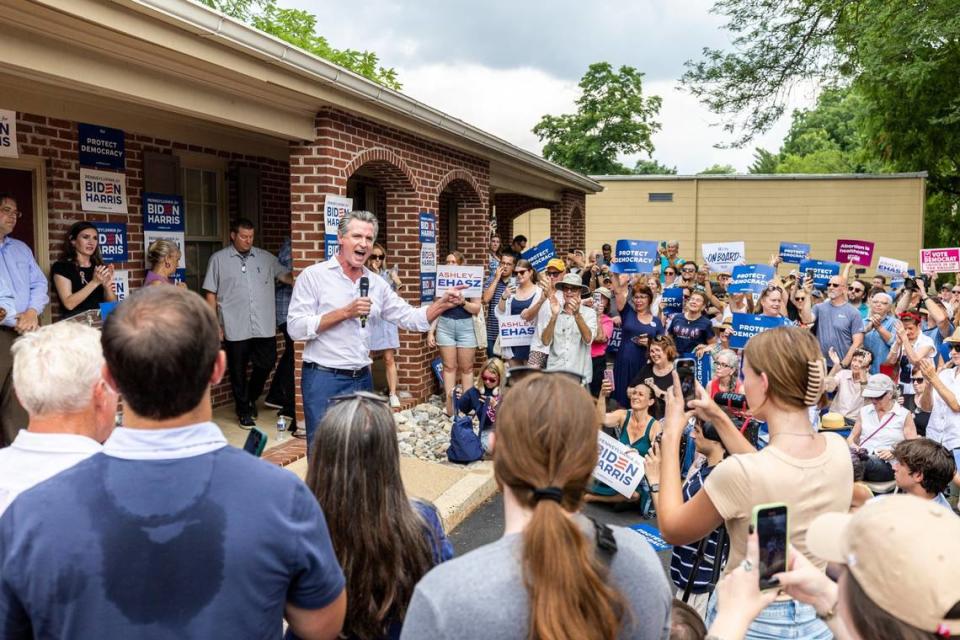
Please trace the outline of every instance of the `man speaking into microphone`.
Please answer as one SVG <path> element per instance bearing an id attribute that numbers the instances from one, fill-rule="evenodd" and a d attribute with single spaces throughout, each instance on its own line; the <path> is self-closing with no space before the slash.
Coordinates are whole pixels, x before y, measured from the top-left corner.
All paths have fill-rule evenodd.
<path id="1" fill-rule="evenodd" d="M 364 267 L 378 233 L 378 221 L 374 214 L 364 211 L 352 211 L 343 218 L 338 229 L 339 254 L 304 270 L 295 281 L 287 316 L 287 330 L 293 340 L 305 341 L 301 381 L 309 453 L 316 428 L 326 412 L 330 398 L 363 390 L 372 391 L 370 338 L 365 320 L 370 317 L 379 317 L 406 330 L 426 332 L 433 320 L 447 310 L 465 303 L 459 289 L 450 290 L 426 308 L 414 308 L 392 291 L 384 280 Z"/>

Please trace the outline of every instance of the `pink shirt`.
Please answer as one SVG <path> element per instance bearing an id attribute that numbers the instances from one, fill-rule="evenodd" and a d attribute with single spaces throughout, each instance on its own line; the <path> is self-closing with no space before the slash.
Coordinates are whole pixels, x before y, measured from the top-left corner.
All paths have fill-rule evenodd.
<path id="1" fill-rule="evenodd" d="M 611 317 L 605 314 L 603 314 L 600 319 L 602 329 L 607 338 L 607 341 L 601 342 L 593 342 L 591 346 L 591 356 L 592 358 L 605 355 L 607 344 L 612 334 L 613 328 L 613 321 Z"/>

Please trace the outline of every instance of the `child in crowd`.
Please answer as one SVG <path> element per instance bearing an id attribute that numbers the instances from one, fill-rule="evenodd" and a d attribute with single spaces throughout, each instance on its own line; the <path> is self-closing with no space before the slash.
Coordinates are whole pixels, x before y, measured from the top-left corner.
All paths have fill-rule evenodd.
<path id="1" fill-rule="evenodd" d="M 492 444 L 491 435 L 495 428 L 497 408 L 502 397 L 501 393 L 503 384 L 506 378 L 504 362 L 498 358 L 490 358 L 484 365 L 480 372 L 478 383 L 467 390 L 457 401 L 457 410 L 468 415 L 472 413 L 477 417 L 479 424 L 481 444 L 484 450 L 488 455 L 492 453 Z"/>

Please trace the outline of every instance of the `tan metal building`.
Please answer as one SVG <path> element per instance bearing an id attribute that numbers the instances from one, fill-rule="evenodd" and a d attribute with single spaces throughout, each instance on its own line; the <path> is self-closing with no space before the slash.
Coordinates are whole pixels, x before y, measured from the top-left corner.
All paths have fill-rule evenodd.
<path id="1" fill-rule="evenodd" d="M 871 175 L 862 174 L 806 175 L 593 176 L 605 189 L 587 197 L 586 246 L 592 250 L 621 238 L 655 240 L 679 239 L 681 257 L 702 260 L 701 243 L 744 240 L 748 262 L 766 262 L 782 241 L 811 243 L 811 257 L 833 260 L 837 238 L 866 240 L 875 242 L 873 268 L 879 255 L 900 259 L 916 264 L 923 241 L 926 173 Z M 535 234 L 549 229 L 549 223 L 535 215 L 514 222 L 527 225 Z"/>

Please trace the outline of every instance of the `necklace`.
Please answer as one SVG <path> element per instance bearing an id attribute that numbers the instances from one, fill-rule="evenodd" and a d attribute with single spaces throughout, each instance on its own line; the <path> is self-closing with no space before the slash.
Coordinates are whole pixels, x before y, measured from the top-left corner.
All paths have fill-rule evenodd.
<path id="1" fill-rule="evenodd" d="M 811 437 L 812 438 L 816 436 L 816 433 L 801 433 L 786 432 L 778 433 L 776 435 L 771 437 L 782 436 Z"/>

